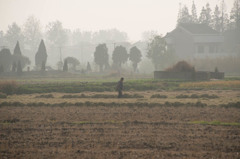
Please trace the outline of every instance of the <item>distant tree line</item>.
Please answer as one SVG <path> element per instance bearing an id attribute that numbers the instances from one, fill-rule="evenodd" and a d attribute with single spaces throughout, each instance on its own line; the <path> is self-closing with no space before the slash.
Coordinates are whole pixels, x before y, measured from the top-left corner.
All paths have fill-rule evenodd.
<path id="1" fill-rule="evenodd" d="M 40 43 L 41 39 L 45 39 L 49 46 L 54 47 L 60 47 L 66 45 L 76 45 L 82 42 L 94 43 L 111 42 L 120 42 L 127 41 L 128 38 L 127 33 L 120 31 L 116 29 L 102 30 L 95 32 L 87 31 L 83 31 L 79 29 L 76 29 L 72 31 L 63 27 L 62 22 L 58 21 L 49 22 L 46 26 L 43 32 L 42 26 L 39 20 L 33 16 L 30 16 L 26 21 L 23 26 L 20 26 L 15 22 L 8 26 L 7 32 L 0 31 L 0 43 L 2 46 L 6 46 L 11 49 L 15 46 L 16 42 L 18 41 L 22 44 L 22 48 L 27 49 L 25 50 L 35 51 L 36 47 Z"/>
<path id="2" fill-rule="evenodd" d="M 142 55 L 140 50 L 135 46 L 131 48 L 129 53 L 128 53 L 126 48 L 125 47 L 120 45 L 121 46 L 116 46 L 113 51 L 112 58 L 113 63 L 112 66 L 113 68 L 120 69 L 122 65 L 128 61 L 128 58 L 132 63 L 134 72 L 137 72 L 137 68 L 138 64 L 141 60 Z M 108 69 L 110 67 L 109 62 L 108 48 L 107 48 L 106 44 L 99 44 L 96 48 L 94 54 L 94 62 L 99 66 L 99 70 L 101 73 L 104 69 Z"/>
<path id="3" fill-rule="evenodd" d="M 116 29 L 100 30 L 95 32 L 89 31 L 85 31 L 78 29 L 72 31 L 63 27 L 62 23 L 59 21 L 53 21 L 48 23 L 43 29 L 39 20 L 33 16 L 30 16 L 21 27 L 15 22 L 8 26 L 8 28 L 5 32 L 0 30 L 0 50 L 7 47 L 11 51 L 13 50 L 17 42 L 18 41 L 22 51 L 23 51 L 24 55 L 27 55 L 31 61 L 35 61 L 37 69 L 41 69 L 43 63 L 35 58 L 35 54 L 37 50 L 39 43 L 41 43 L 41 39 L 45 39 L 44 41 L 49 52 L 51 52 L 50 60 L 56 62 L 59 70 L 62 70 L 64 64 L 64 60 L 53 59 L 52 57 L 59 57 L 59 53 L 61 49 L 65 51 L 64 53 L 66 58 L 75 54 L 77 58 L 82 60 L 81 57 L 84 56 L 86 61 L 90 61 L 96 45 L 100 43 L 106 43 L 107 46 L 112 45 L 112 47 L 114 43 L 123 43 L 127 41 L 128 37 L 127 33 L 120 31 Z M 70 69 L 75 69 L 77 64 L 72 64 L 69 60 Z M 48 65 L 54 66 L 54 63 L 48 63 Z M 46 65 L 47 65 L 46 60 L 44 60 Z"/>
<path id="4" fill-rule="evenodd" d="M 221 1 L 220 5 L 216 5 L 214 9 L 211 8 L 209 3 L 202 7 L 199 17 L 198 17 L 195 4 L 193 0 L 191 11 L 189 11 L 188 7 L 185 5 L 183 6 L 180 4 L 177 21 L 177 24 L 186 23 L 198 23 L 205 24 L 220 32 L 223 32 L 227 30 L 233 30 L 235 29 L 240 30 L 240 0 L 234 0 L 234 4 L 231 10 L 230 15 L 226 12 L 226 5 L 224 1 L 225 0 L 221 0 Z"/>
<path id="5" fill-rule="evenodd" d="M 21 73 L 22 72 L 22 68 L 29 64 L 30 64 L 30 60 L 25 56 L 22 55 L 21 50 L 19 44 L 19 42 L 17 42 L 16 46 L 15 46 L 13 54 L 11 54 L 10 50 L 6 48 L 5 48 L 0 51 L 0 72 L 11 72 L 9 71 Z"/>
<path id="6" fill-rule="evenodd" d="M 12 55 L 9 49 L 5 48 L 0 51 L 0 72 L 10 72 L 11 69 L 12 71 L 13 72 L 22 72 L 22 68 L 26 67 L 25 66 L 30 64 L 30 60 L 26 57 L 22 55 L 20 47 L 18 40 L 17 43 L 14 49 L 14 53 Z M 134 73 L 135 71 L 136 73 L 138 64 L 141 60 L 142 55 L 140 50 L 135 46 L 131 48 L 129 53 L 128 55 L 127 49 L 123 46 L 116 46 L 112 54 L 113 66 L 114 67 L 118 69 L 122 67 L 120 66 L 125 63 L 128 59 L 132 62 Z M 101 72 L 106 69 L 110 68 L 109 61 L 108 49 L 106 45 L 107 44 L 99 44 L 96 48 L 94 54 L 94 61 L 98 66 L 99 64 L 99 71 Z M 46 48 L 43 40 L 41 40 L 40 44 L 37 51 L 35 55 L 35 66 L 36 70 L 38 70 L 45 71 L 46 69 L 47 57 L 48 57 Z M 65 57 L 64 62 L 61 67 L 63 71 L 67 72 L 69 69 L 69 65 L 74 71 L 76 70 L 76 66 L 80 64 L 79 60 L 77 58 L 73 57 Z M 86 70 L 89 72 L 92 71 L 90 63 L 88 62 Z"/>
<path id="7" fill-rule="evenodd" d="M 144 32 L 143 39 L 150 41 L 143 44 L 136 46 L 126 42 L 128 38 L 127 34 L 116 29 L 102 30 L 96 32 L 84 31 L 77 29 L 72 31 L 63 27 L 62 23 L 59 21 L 54 21 L 47 24 L 44 31 L 43 31 L 39 20 L 32 16 L 31 15 L 21 27 L 15 23 L 10 24 L 6 32 L 0 31 L 0 72 L 12 71 L 13 72 L 20 71 L 31 63 L 29 59 L 35 60 L 35 69 L 45 71 L 47 67 L 47 59 L 48 57 L 47 50 L 51 50 L 51 54 L 58 55 L 62 47 L 67 46 L 77 46 L 77 55 L 81 54 L 94 55 L 94 63 L 99 66 L 99 71 L 101 72 L 110 68 L 120 69 L 124 63 L 130 60 L 135 73 L 138 69 L 138 65 L 141 61 L 145 50 L 147 54 L 147 56 L 151 60 L 156 70 L 165 67 L 162 65 L 172 63 L 175 59 L 174 50 L 167 48 L 165 40 L 162 36 L 157 35 L 157 32 Z M 178 16 L 177 24 L 184 23 L 200 23 L 205 24 L 220 32 L 223 32 L 229 29 L 236 29 L 240 30 L 240 0 L 235 0 L 229 16 L 226 12 L 226 6 L 224 0 L 221 0 L 221 4 L 215 6 L 214 10 L 212 10 L 208 2 L 202 9 L 198 17 L 194 1 L 193 1 L 190 13 L 186 6 L 180 6 Z M 57 66 L 59 70 L 67 71 L 71 70 L 75 71 L 80 63 L 78 59 L 69 55 L 62 59 L 58 60 Z M 90 64 L 88 61 L 86 70 L 91 71 L 92 69 Z M 147 44 L 147 48 L 142 48 L 138 46 Z M 71 52 L 76 52 L 67 48 L 68 53 Z M 110 64 L 110 56 L 113 64 Z M 92 49 L 84 50 L 84 48 L 90 48 Z M 14 50 L 12 55 L 10 50 Z M 27 52 L 28 57 L 24 56 Z M 111 44 L 113 49 L 109 48 Z M 116 43 L 120 44 L 115 47 Z M 22 50 L 24 51 L 24 55 L 22 54 Z M 111 56 L 109 54 L 111 51 Z"/>

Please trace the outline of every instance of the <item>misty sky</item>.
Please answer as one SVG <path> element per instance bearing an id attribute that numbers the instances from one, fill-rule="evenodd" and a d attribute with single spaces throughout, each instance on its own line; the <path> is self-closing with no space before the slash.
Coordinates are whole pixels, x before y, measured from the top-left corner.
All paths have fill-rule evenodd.
<path id="1" fill-rule="evenodd" d="M 48 22 L 58 20 L 62 22 L 64 27 L 70 29 L 74 29 L 79 28 L 84 31 L 96 31 L 100 29 L 110 29 L 115 28 L 128 33 L 129 39 L 131 41 L 141 40 L 142 31 L 155 30 L 162 34 L 172 31 L 176 25 L 177 14 L 178 14 L 179 3 L 186 4 L 191 11 L 192 0 L 0 0 L 0 30 L 6 31 L 9 24 L 16 22 L 21 26 L 31 14 L 40 20 L 42 25 L 43 29 Z M 208 1 L 212 9 L 214 9 L 216 4 L 220 4 L 221 0 L 195 0 L 198 16 L 202 8 Z M 227 7 L 227 13 L 231 10 L 234 0 L 225 0 Z"/>

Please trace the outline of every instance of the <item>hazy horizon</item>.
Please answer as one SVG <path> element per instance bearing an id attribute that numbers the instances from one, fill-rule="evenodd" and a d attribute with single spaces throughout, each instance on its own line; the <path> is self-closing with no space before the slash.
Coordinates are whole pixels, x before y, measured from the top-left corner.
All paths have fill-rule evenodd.
<path id="1" fill-rule="evenodd" d="M 48 23 L 57 20 L 61 21 L 64 28 L 73 30 L 78 28 L 84 31 L 95 31 L 115 28 L 128 34 L 129 41 L 134 41 L 141 40 L 142 33 L 145 31 L 154 30 L 163 35 L 175 28 L 178 14 L 179 4 L 186 5 L 191 13 L 192 0 L 171 0 L 167 1 L 159 0 L 124 0 L 120 1 L 114 0 L 100 0 L 102 1 L 90 0 L 86 1 L 80 0 L 0 0 L 0 13 L 1 17 L 0 30 L 5 32 L 11 23 L 16 22 L 21 27 L 29 16 L 33 16 L 40 20 L 43 31 Z M 212 10 L 215 8 L 216 4 L 220 4 L 221 0 L 203 0 L 199 1 L 195 0 L 195 4 L 197 9 L 198 16 L 202 8 L 208 1 Z M 234 0 L 227 0 L 225 3 L 227 7 L 227 12 L 229 13 L 232 7 Z"/>

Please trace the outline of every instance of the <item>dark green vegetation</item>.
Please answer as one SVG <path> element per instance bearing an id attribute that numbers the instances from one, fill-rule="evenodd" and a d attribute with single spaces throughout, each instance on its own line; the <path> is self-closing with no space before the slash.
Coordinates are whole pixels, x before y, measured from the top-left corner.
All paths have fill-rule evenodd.
<path id="1" fill-rule="evenodd" d="M 168 98 L 166 97 L 168 96 L 159 94 L 155 94 L 150 97 L 152 98 Z"/>
<path id="2" fill-rule="evenodd" d="M 192 124 L 200 124 L 207 125 L 211 125 L 220 126 L 218 125 L 227 126 L 240 126 L 240 123 L 234 122 L 230 122 L 232 123 L 227 122 L 213 121 L 210 122 L 206 121 L 193 121 L 189 123 Z"/>
<path id="3" fill-rule="evenodd" d="M 77 80 L 63 81 L 47 81 L 47 80 L 39 82 L 27 82 L 20 84 L 14 81 L 4 81 L 0 82 L 0 92 L 4 93 L 8 95 L 13 94 L 20 94 L 43 93 L 59 92 L 66 93 L 79 93 L 88 91 L 91 92 L 101 92 L 108 91 L 112 92 L 116 90 L 117 79 L 113 80 L 105 81 L 98 80 L 100 81 L 81 82 Z M 224 90 L 240 90 L 240 81 L 238 80 L 215 81 L 197 82 L 192 82 L 168 80 L 156 80 L 148 79 L 142 80 L 128 80 L 124 82 L 124 91 L 141 91 L 154 90 L 158 91 L 165 90 Z M 204 94 L 200 95 L 192 94 L 190 97 L 182 95 L 176 98 L 217 98 L 217 95 L 212 95 Z"/>
<path id="4" fill-rule="evenodd" d="M 212 94 L 213 95 L 205 94 L 199 95 L 195 94 L 189 95 L 191 96 L 187 95 L 179 94 L 181 95 L 176 96 L 176 98 L 205 98 L 209 99 L 220 98 L 216 95 Z"/>
<path id="5" fill-rule="evenodd" d="M 53 98 L 55 97 L 51 94 L 45 94 L 37 96 L 34 98 Z"/>
<path id="6" fill-rule="evenodd" d="M 182 106 L 189 107 L 205 107 L 210 106 L 214 107 L 233 108 L 240 108 L 240 102 L 230 103 L 226 104 L 212 105 L 208 105 L 199 101 L 194 103 L 188 102 L 189 103 L 175 102 L 168 102 L 168 101 L 162 104 L 160 103 L 156 103 L 140 102 L 136 102 L 120 103 L 112 102 L 108 103 L 104 102 L 93 102 L 87 101 L 85 102 L 77 102 L 73 103 L 67 102 L 58 103 L 54 103 L 34 102 L 29 103 L 15 102 L 4 102 L 0 103 L 0 107 L 9 106 L 21 106 L 19 107 L 26 106 L 47 106 L 56 107 L 75 106 L 84 106 L 93 107 L 97 106 L 114 107 L 122 106 L 133 107 L 184 107 Z"/>
<path id="7" fill-rule="evenodd" d="M 21 94 L 42 93 L 60 92 L 69 93 L 78 93 L 87 91 L 94 92 L 115 91 L 115 89 L 117 82 L 70 82 L 72 83 L 66 82 L 62 82 L 42 83 L 22 84 L 18 84 L 15 82 L 2 82 L 4 83 L 0 83 L 0 92 L 2 92 L 8 94 Z M 130 81 L 124 82 L 124 90 L 127 91 L 131 90 L 134 91 L 155 90 L 164 90 L 175 89 L 180 84 L 177 82 L 166 82 L 150 80 L 134 80 Z"/>
<path id="8" fill-rule="evenodd" d="M 63 95 L 62 98 L 117 98 L 117 97 L 116 95 L 102 94 L 97 94 L 89 96 L 89 95 L 82 94 L 80 95 Z M 139 94 L 133 94 L 133 95 L 125 93 L 126 94 L 123 94 L 122 98 L 143 98 L 145 97 Z"/>

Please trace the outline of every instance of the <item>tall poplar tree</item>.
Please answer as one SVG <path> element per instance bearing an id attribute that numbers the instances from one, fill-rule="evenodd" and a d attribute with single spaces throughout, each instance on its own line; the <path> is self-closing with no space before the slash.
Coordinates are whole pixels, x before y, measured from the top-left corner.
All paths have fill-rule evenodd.
<path id="1" fill-rule="evenodd" d="M 215 30 L 220 32 L 221 30 L 221 19 L 220 15 L 221 13 L 217 4 L 214 11 L 213 19 L 212 28 L 215 29 Z"/>
<path id="2" fill-rule="evenodd" d="M 220 13 L 221 11 L 220 15 L 221 13 L 220 18 L 220 24 L 221 22 L 220 32 L 225 32 L 223 31 L 227 30 L 228 24 L 229 26 L 229 21 L 228 14 L 226 12 L 226 5 L 224 1 L 225 0 L 222 0 L 220 6 Z"/>
<path id="3" fill-rule="evenodd" d="M 191 15 L 189 13 L 188 9 L 186 5 L 185 4 L 183 8 L 180 8 L 179 13 L 178 20 L 178 24 L 185 23 L 190 23 L 191 21 Z"/>
<path id="4" fill-rule="evenodd" d="M 196 6 L 193 0 L 192 4 L 191 17 L 191 21 L 194 23 L 198 23 L 198 19 L 197 14 Z"/>
<path id="5" fill-rule="evenodd" d="M 208 2 L 206 5 L 206 24 L 209 26 L 211 26 L 212 22 L 212 11 L 210 7 L 210 5 Z"/>
<path id="6" fill-rule="evenodd" d="M 21 49 L 20 48 L 19 41 L 17 41 L 17 43 L 14 49 L 14 51 L 12 57 L 12 61 L 16 63 L 17 64 L 19 60 L 21 62 L 21 66 L 23 69 L 26 65 L 30 64 L 30 61 L 28 57 L 22 55 Z"/>
<path id="7" fill-rule="evenodd" d="M 231 17 L 230 15 L 231 20 L 234 24 L 234 27 L 238 30 L 240 30 L 240 0 L 235 0 L 234 3 L 233 8 L 231 10 Z"/>
<path id="8" fill-rule="evenodd" d="M 42 65 L 42 63 L 46 63 L 47 61 L 47 53 L 45 45 L 43 40 L 41 40 L 38 50 L 35 56 L 35 64 L 38 70 L 39 69 L 40 69 Z"/>
<path id="9" fill-rule="evenodd" d="M 206 11 L 205 7 L 202 7 L 202 9 L 200 13 L 199 20 L 199 21 L 201 24 L 206 23 Z"/>

